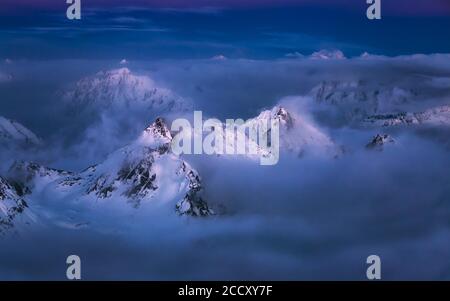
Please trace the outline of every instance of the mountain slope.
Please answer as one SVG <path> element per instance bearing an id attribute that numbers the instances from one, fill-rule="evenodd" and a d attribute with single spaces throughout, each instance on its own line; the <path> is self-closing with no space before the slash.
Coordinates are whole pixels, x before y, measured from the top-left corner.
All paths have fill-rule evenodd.
<path id="1" fill-rule="evenodd" d="M 401 113 L 383 114 L 370 116 L 365 119 L 364 122 L 367 125 L 382 126 L 390 126 L 411 125 L 450 126 L 450 106 L 448 105 L 429 109 L 423 112 L 413 113 L 407 113 L 405 112 Z"/>
<path id="2" fill-rule="evenodd" d="M 198 174 L 185 162 L 170 152 L 171 135 L 162 118 L 158 120 L 147 128 L 135 142 L 111 154 L 105 161 L 98 165 L 90 167 L 79 175 L 80 179 L 78 183 L 88 195 L 94 195 L 98 198 L 120 197 L 125 199 L 135 207 L 139 207 L 141 203 L 155 199 L 162 201 L 170 201 L 177 197 L 181 199 L 176 205 L 177 213 L 199 216 L 210 215 L 211 211 L 199 195 L 202 188 Z"/>
<path id="3" fill-rule="evenodd" d="M 110 109 L 143 110 L 149 110 L 155 112 L 163 112 L 182 111 L 187 109 L 191 106 L 188 102 L 169 90 L 158 86 L 152 79 L 146 76 L 134 75 L 127 67 L 108 71 L 102 71 L 93 76 L 84 78 L 77 82 L 74 88 L 62 93 L 62 97 L 70 106 L 74 111 L 79 112 L 87 110 Z"/>
<path id="4" fill-rule="evenodd" d="M 101 163 L 90 167 L 79 173 L 68 172 L 44 167 L 34 163 L 19 162 L 13 165 L 10 171 L 11 177 L 24 191 L 30 192 L 30 198 L 42 191 L 78 202 L 87 203 L 96 203 L 100 202 L 106 206 L 110 200 L 120 201 L 135 208 L 154 203 L 171 206 L 179 215 L 206 216 L 214 213 L 201 197 L 202 185 L 198 174 L 189 164 L 170 152 L 171 135 L 167 127 L 162 119 L 158 119 L 147 128 L 134 142 L 112 153 Z"/>
<path id="5" fill-rule="evenodd" d="M 4 147 L 24 147 L 37 146 L 42 144 L 42 140 L 38 136 L 21 124 L 15 121 L 0 116 L 0 144 Z"/>
<path id="6" fill-rule="evenodd" d="M 7 180 L 0 176 L 0 235 L 3 235 L 9 231 L 21 226 L 21 224 L 29 224 L 31 221 L 27 203 L 23 198 L 19 196 L 16 190 Z"/>
<path id="7" fill-rule="evenodd" d="M 215 139 L 222 140 L 223 143 L 216 143 L 215 154 L 225 157 L 234 155 L 243 156 L 249 159 L 259 159 L 261 164 L 263 159 L 269 165 L 277 164 L 279 157 L 279 153 L 285 152 L 294 154 L 300 157 L 306 153 L 313 154 L 325 154 L 333 156 L 339 155 L 341 151 L 329 137 L 317 127 L 313 123 L 310 119 L 295 110 L 289 110 L 280 104 L 268 110 L 264 110 L 257 116 L 241 123 L 234 121 L 234 127 L 229 124 L 221 124 L 222 128 L 221 131 L 216 133 Z M 275 147 L 271 140 L 273 133 L 271 126 L 272 119 L 278 121 L 279 127 L 279 151 L 277 155 Z M 182 131 L 176 135 L 187 135 L 182 139 L 190 141 L 201 136 L 205 137 L 205 133 L 197 133 L 192 127 L 190 131 Z M 262 136 L 266 141 L 261 141 Z M 182 140 L 181 136 L 176 138 Z M 245 146 L 239 144 L 244 142 Z"/>
<path id="8" fill-rule="evenodd" d="M 321 153 L 326 153 L 335 156 L 341 152 L 331 139 L 310 121 L 294 109 L 290 110 L 281 105 L 277 105 L 271 109 L 263 111 L 255 118 L 247 121 L 247 124 L 256 124 L 260 121 L 274 119 L 278 120 L 280 125 L 280 150 L 283 151 L 291 152 L 299 156 L 301 156 L 307 152 L 316 154 Z"/>
<path id="9" fill-rule="evenodd" d="M 10 168 L 8 172 L 8 180 L 15 185 L 17 191 L 22 195 L 31 193 L 42 188 L 45 185 L 61 178 L 73 175 L 73 173 L 67 171 L 50 168 L 41 165 L 33 162 L 21 161 L 15 161 Z"/>
<path id="10" fill-rule="evenodd" d="M 368 116 L 394 110 L 400 106 L 410 102 L 417 97 L 417 93 L 411 90 L 405 90 L 401 88 L 363 82 L 364 81 L 324 81 L 311 90 L 310 95 L 318 104 L 331 105 L 343 112 L 348 120 L 360 120 Z"/>

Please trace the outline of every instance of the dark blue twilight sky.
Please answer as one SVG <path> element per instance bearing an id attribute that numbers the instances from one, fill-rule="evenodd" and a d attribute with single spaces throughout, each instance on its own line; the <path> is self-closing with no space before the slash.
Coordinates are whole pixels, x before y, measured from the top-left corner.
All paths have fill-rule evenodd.
<path id="1" fill-rule="evenodd" d="M 284 57 L 287 53 L 298 52 L 305 54 L 324 48 L 340 49 L 350 56 L 358 55 L 365 51 L 377 54 L 394 55 L 418 53 L 450 53 L 450 0 L 382 0 L 383 20 L 370 22 L 366 17 L 366 0 L 233 0 L 132 0 L 128 1 L 110 0 L 82 0 L 82 21 L 70 21 L 65 18 L 66 0 L 2 0 L 0 11 L 0 58 L 24 59 L 103 58 L 119 59 L 124 57 L 138 59 L 179 58 L 205 58 L 221 54 L 231 58 L 250 58 L 259 59 Z"/>

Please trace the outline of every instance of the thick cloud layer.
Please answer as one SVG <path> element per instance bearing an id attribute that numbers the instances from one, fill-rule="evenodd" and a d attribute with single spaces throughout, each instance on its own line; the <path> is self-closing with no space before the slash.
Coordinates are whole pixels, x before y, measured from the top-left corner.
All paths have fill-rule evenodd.
<path id="1" fill-rule="evenodd" d="M 252 118 L 262 109 L 271 107 L 290 95 L 297 95 L 299 110 L 316 119 L 315 123 L 339 145 L 345 146 L 345 154 L 337 158 L 309 155 L 302 157 L 283 151 L 279 165 L 265 167 L 243 158 L 192 156 L 185 157 L 202 176 L 207 200 L 222 214 L 206 219 L 181 218 L 163 208 L 141 211 L 130 208 L 117 213 L 105 202 L 88 211 L 84 206 L 69 208 L 57 195 L 43 194 L 31 203 L 46 209 L 48 216 L 58 217 L 74 208 L 84 219 L 96 221 L 80 229 L 69 229 L 48 222 L 16 237 L 2 239 L 0 251 L 2 279 L 65 279 L 65 257 L 75 253 L 83 259 L 83 279 L 365 279 L 367 255 L 378 254 L 382 259 L 383 279 L 450 279 L 450 252 L 449 231 L 450 203 L 448 129 L 440 127 L 416 129 L 412 127 L 385 129 L 362 128 L 347 125 L 335 106 L 318 106 L 309 95 L 311 89 L 324 81 L 364 81 L 371 87 L 396 87 L 417 92 L 415 99 L 400 106 L 406 111 L 421 111 L 426 108 L 449 103 L 450 60 L 445 54 L 426 57 L 370 58 L 333 61 L 314 61 L 309 59 L 269 61 L 230 60 L 131 62 L 129 68 L 138 74 L 151 76 L 157 83 L 194 102 L 195 108 L 203 110 L 205 115 L 221 118 Z M 66 71 L 56 79 L 50 70 L 59 70 L 58 64 L 22 62 L 10 67 L 15 76 L 14 81 L 0 87 L 14 102 L 1 98 L 2 115 L 18 119 L 43 137 L 48 142 L 42 150 L 27 157 L 52 166 L 79 169 L 101 159 L 118 143 L 128 144 L 135 132 L 144 128 L 151 120 L 122 111 L 124 116 L 110 115 L 91 124 L 80 117 L 64 115 L 64 108 L 55 93 L 82 77 L 117 67 L 116 62 L 63 62 Z M 365 148 L 371 137 L 380 131 L 389 133 L 397 142 L 385 146 L 383 151 L 370 151 Z M 136 119 L 135 128 L 128 131 L 114 130 L 114 119 L 120 118 Z M 91 139 L 110 137 L 112 143 L 87 143 L 86 132 Z M 30 86 L 29 93 L 19 93 L 17 87 Z M 31 80 L 36 73 L 47 75 L 37 82 Z"/>

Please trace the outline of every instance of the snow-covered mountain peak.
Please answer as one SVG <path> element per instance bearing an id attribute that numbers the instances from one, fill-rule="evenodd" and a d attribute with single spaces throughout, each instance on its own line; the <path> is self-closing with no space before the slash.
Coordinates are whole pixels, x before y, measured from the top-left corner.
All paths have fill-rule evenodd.
<path id="1" fill-rule="evenodd" d="M 407 90 L 393 86 L 383 86 L 383 85 L 366 82 L 360 80 L 356 81 L 341 81 L 335 80 L 333 81 L 323 81 L 318 85 L 312 89 L 310 94 L 319 102 L 324 102 L 332 104 L 340 104 L 350 102 L 369 102 L 373 100 L 385 100 L 382 98 L 390 98 L 391 102 L 399 104 L 407 102 L 411 98 L 417 95 L 413 90 Z"/>
<path id="2" fill-rule="evenodd" d="M 146 128 L 141 135 L 138 140 L 139 144 L 150 146 L 160 146 L 169 144 L 172 140 L 172 136 L 163 118 L 158 117 L 156 121 Z"/>
<path id="3" fill-rule="evenodd" d="M 200 196 L 202 189 L 200 177 L 196 171 L 186 162 L 171 152 L 170 147 L 172 136 L 166 124 L 162 118 L 157 118 L 154 123 L 145 129 L 137 141 L 111 154 L 105 161 L 98 165 L 90 168 L 81 174 L 81 184 L 85 187 L 87 194 L 93 194 L 100 198 L 108 198 L 114 196 L 122 196 L 135 206 L 140 206 L 142 202 L 148 202 L 154 199 L 163 202 L 178 200 L 176 207 L 177 212 L 182 215 L 188 215 L 201 216 L 213 214 L 213 211 L 209 209 L 207 204 Z"/>
<path id="4" fill-rule="evenodd" d="M 417 112 L 413 113 L 409 112 L 392 113 L 384 114 L 373 115 L 368 117 L 364 120 L 364 125 L 382 126 L 386 127 L 391 126 L 414 125 L 444 126 L 450 126 L 450 104 L 442 106 L 431 108 L 422 112 Z"/>
<path id="5" fill-rule="evenodd" d="M 284 126 L 288 129 L 291 129 L 294 125 L 294 121 L 295 121 L 291 115 L 284 107 L 278 106 L 272 109 L 272 114 L 273 118 L 277 118 L 283 126 Z"/>
<path id="6" fill-rule="evenodd" d="M 326 50 L 325 49 L 312 53 L 310 57 L 311 59 L 315 59 L 328 60 L 331 59 L 346 59 L 346 58 L 343 52 L 339 50 Z"/>
<path id="7" fill-rule="evenodd" d="M 412 90 L 407 89 L 403 89 L 399 87 L 361 81 L 339 81 L 323 81 L 311 90 L 310 95 L 315 101 L 321 104 L 337 106 L 339 110 L 345 112 L 348 119 L 362 119 L 368 116 L 391 111 L 398 107 L 410 102 L 417 97 L 417 93 Z"/>
<path id="8" fill-rule="evenodd" d="M 201 197 L 202 187 L 200 177 L 196 171 L 186 162 L 170 151 L 170 144 L 172 137 L 167 126 L 162 118 L 157 118 L 155 122 L 143 131 L 139 138 L 134 142 L 112 153 L 101 163 L 90 167 L 81 173 L 62 177 L 57 182 L 57 188 L 85 198 L 94 197 L 98 199 L 122 199 L 136 208 L 153 203 L 172 203 L 179 215 L 186 215 L 203 216 L 213 214 L 213 211 L 209 209 L 207 204 Z"/>
<path id="9" fill-rule="evenodd" d="M 42 140 L 38 136 L 21 124 L 15 121 L 0 116 L 0 143 L 7 146 L 37 146 L 42 144 Z"/>
<path id="10" fill-rule="evenodd" d="M 280 123 L 281 125 L 286 127 L 287 128 L 292 128 L 294 121 L 294 120 L 290 113 L 284 107 L 280 106 L 276 106 L 271 109 L 262 111 L 257 117 L 252 120 L 255 121 L 259 121 L 264 120 L 277 119 Z"/>
<path id="11" fill-rule="evenodd" d="M 53 195 L 72 200 L 79 205 L 89 207 L 96 203 L 101 208 L 111 203 L 125 210 L 135 208 L 141 210 L 155 209 L 162 206 L 168 205 L 168 210 L 172 210 L 180 215 L 205 216 L 214 214 L 202 197 L 203 188 L 199 174 L 186 162 L 171 152 L 168 144 L 171 138 L 169 131 L 163 120 L 159 118 L 144 131 L 146 138 L 159 139 L 165 144 L 151 145 L 134 142 L 112 153 L 102 162 L 77 173 L 69 172 L 45 167 L 35 163 L 21 161 L 15 162 L 9 171 L 8 179 L 14 186 L 8 184 L 9 198 L 17 196 L 11 193 L 20 189 L 20 195 L 31 200 L 42 197 L 40 195 L 49 193 Z"/>
<path id="12" fill-rule="evenodd" d="M 289 109 L 286 106 L 278 105 L 271 109 L 263 111 L 256 117 L 246 122 L 250 126 L 258 124 L 260 120 L 278 119 L 280 123 L 279 142 L 280 140 L 280 150 L 296 153 L 300 156 L 309 151 L 316 153 L 328 153 L 337 156 L 340 152 L 331 139 L 315 125 L 313 123 L 310 119 L 305 116 L 295 108 Z"/>
<path id="13" fill-rule="evenodd" d="M 190 103 L 166 88 L 158 86 L 153 79 L 145 75 L 136 75 L 129 69 L 125 67 L 122 68 L 99 72 L 93 76 L 86 77 L 77 82 L 73 89 L 63 92 L 63 98 L 72 106 L 75 111 L 107 109 L 147 110 L 161 112 L 183 111 L 191 107 Z"/>
<path id="14" fill-rule="evenodd" d="M 372 139 L 366 146 L 367 149 L 371 149 L 375 150 L 382 151 L 385 145 L 395 143 L 395 141 L 390 135 L 386 134 L 376 134 Z"/>
<path id="15" fill-rule="evenodd" d="M 107 71 L 101 71 L 97 74 L 103 75 L 103 74 L 105 75 L 113 78 L 116 77 L 119 79 L 121 77 L 126 76 L 131 74 L 131 70 L 126 67 L 122 67 L 122 68 L 115 69 Z"/>

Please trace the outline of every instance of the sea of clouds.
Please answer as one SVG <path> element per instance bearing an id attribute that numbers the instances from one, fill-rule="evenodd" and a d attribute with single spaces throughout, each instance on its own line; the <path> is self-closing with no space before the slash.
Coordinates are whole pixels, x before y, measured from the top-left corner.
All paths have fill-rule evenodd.
<path id="1" fill-rule="evenodd" d="M 241 158 L 225 158 L 210 156 L 185 156 L 202 177 L 206 199 L 222 214 L 200 219 L 175 216 L 175 212 L 156 207 L 141 211 L 121 206 L 73 206 L 44 191 L 36 202 L 51 220 L 56 221 L 60 215 L 74 209 L 82 220 L 93 221 L 87 227 L 72 229 L 48 221 L 20 235 L 0 239 L 0 279 L 64 279 L 67 255 L 76 254 L 82 258 L 83 279 L 207 280 L 212 279 L 365 279 L 366 258 L 374 253 L 382 258 L 382 279 L 450 279 L 450 182 L 448 128 L 418 129 L 409 128 L 382 130 L 348 126 L 335 107 L 320 108 L 308 95 L 312 88 L 324 80 L 359 81 L 418 91 L 419 97 L 412 103 L 404 104 L 404 110 L 413 111 L 450 103 L 450 57 L 446 55 L 395 57 L 370 57 L 336 60 L 284 59 L 269 61 L 237 60 L 131 61 L 127 67 L 136 73 L 149 75 L 159 84 L 192 101 L 196 110 L 202 110 L 204 115 L 221 119 L 256 117 L 262 109 L 270 108 L 289 96 L 296 96 L 298 108 L 338 144 L 345 147 L 346 153 L 338 158 L 322 156 L 304 156 L 283 152 L 279 164 L 269 167 Z M 117 61 L 18 61 L 1 67 L 1 72 L 14 75 L 12 80 L 0 83 L 0 115 L 20 121 L 47 141 L 43 149 L 32 153 L 2 153 L 2 170 L 15 158 L 37 161 L 48 166 L 78 171 L 103 160 L 108 153 L 132 141 L 156 116 L 132 115 L 128 112 L 117 112 L 96 118 L 66 114 L 65 105 L 57 92 L 96 72 L 120 67 Z M 364 146 L 380 131 L 390 133 L 397 142 L 380 152 L 367 151 Z M 131 128 L 122 129 L 114 120 L 131 119 Z"/>

